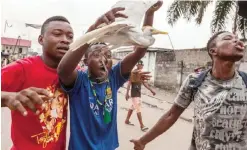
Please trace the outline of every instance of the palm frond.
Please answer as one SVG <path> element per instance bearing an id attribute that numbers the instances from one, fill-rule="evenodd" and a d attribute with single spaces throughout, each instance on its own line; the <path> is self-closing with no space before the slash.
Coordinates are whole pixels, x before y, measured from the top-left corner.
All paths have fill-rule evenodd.
<path id="1" fill-rule="evenodd" d="M 167 14 L 168 24 L 172 26 L 173 26 L 182 15 L 183 7 L 182 9 L 183 3 L 183 1 L 175 0 L 168 9 Z"/>
<path id="2" fill-rule="evenodd" d="M 185 1 L 186 9 L 186 11 L 183 15 L 186 20 L 189 21 L 191 20 L 191 18 L 196 16 L 198 12 L 200 7 L 201 1 Z"/>
<path id="3" fill-rule="evenodd" d="M 168 24 L 172 25 L 172 26 L 176 23 L 178 19 L 182 17 L 188 21 L 191 21 L 192 18 L 196 16 L 197 16 L 197 23 L 201 23 L 204 13 L 207 7 L 212 1 L 201 1 L 197 0 L 193 1 L 187 1 L 175 0 L 168 9 L 167 14 Z"/>
<path id="4" fill-rule="evenodd" d="M 205 12 L 209 4 L 210 4 L 214 1 L 201 1 L 200 7 L 198 13 L 196 20 L 195 18 L 196 23 L 200 25 L 204 16 L 204 12 Z"/>
<path id="5" fill-rule="evenodd" d="M 247 19 L 244 18 L 240 16 L 238 16 L 238 21 L 237 22 L 238 26 L 238 30 L 243 38 L 246 39 L 246 36 L 247 32 L 246 34 L 247 30 Z"/>
<path id="6" fill-rule="evenodd" d="M 228 18 L 229 18 L 229 14 L 234 7 L 236 3 L 236 1 L 225 1 L 217 0 L 215 9 L 212 22 L 211 23 L 211 27 L 212 33 L 217 32 L 215 31 L 220 31 L 224 29 Z"/>

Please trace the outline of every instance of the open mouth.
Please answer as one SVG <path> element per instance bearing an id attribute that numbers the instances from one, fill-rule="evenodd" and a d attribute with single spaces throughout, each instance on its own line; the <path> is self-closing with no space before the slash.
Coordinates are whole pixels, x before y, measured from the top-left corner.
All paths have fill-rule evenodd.
<path id="1" fill-rule="evenodd" d="M 103 65 L 99 68 L 100 70 L 101 71 L 106 71 L 104 66 Z"/>
<path id="2" fill-rule="evenodd" d="M 67 52 L 69 49 L 69 47 L 58 47 L 57 49 L 60 51 Z"/>

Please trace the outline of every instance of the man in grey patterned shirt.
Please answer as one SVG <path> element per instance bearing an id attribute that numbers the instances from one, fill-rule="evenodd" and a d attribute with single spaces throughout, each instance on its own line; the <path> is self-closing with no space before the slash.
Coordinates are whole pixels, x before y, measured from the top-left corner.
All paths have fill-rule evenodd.
<path id="1" fill-rule="evenodd" d="M 198 87 L 196 92 L 193 91 L 190 85 L 191 81 L 199 76 L 198 74 L 190 74 L 184 82 L 175 100 L 175 103 L 169 111 L 161 117 L 157 124 L 147 133 L 138 140 L 131 140 L 134 144 L 135 150 L 141 150 L 145 148 L 145 145 L 170 128 L 176 121 L 182 113 L 189 105 L 193 100 L 195 104 L 194 113 L 195 114 L 193 136 L 190 148 L 190 150 L 247 150 L 247 89 L 243 79 L 235 69 L 235 62 L 239 61 L 244 55 L 244 45 L 233 33 L 222 31 L 224 32 L 219 32 L 210 38 L 207 45 L 208 54 L 212 59 L 213 63 L 213 67 L 206 75 L 201 85 Z"/>

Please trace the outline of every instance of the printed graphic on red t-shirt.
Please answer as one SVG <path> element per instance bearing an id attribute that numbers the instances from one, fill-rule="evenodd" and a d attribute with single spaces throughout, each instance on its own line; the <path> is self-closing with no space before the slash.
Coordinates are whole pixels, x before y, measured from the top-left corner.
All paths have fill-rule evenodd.
<path id="1" fill-rule="evenodd" d="M 57 142 L 62 128 L 63 128 L 65 121 L 66 123 L 66 118 L 67 117 L 63 116 L 64 112 L 64 108 L 67 104 L 67 96 L 60 90 L 62 89 L 57 89 L 55 85 L 47 87 L 46 89 L 55 96 L 54 97 L 54 98 L 48 101 L 45 101 L 45 106 L 42 112 L 39 116 L 39 120 L 41 124 L 43 131 L 43 132 L 36 134 L 31 137 L 36 139 L 38 144 L 42 144 L 44 148 L 46 147 L 48 143 L 53 142 Z"/>

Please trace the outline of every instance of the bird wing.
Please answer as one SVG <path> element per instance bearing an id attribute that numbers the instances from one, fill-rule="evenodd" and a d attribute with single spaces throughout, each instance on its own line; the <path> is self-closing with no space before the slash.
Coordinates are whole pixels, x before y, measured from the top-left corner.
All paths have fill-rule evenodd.
<path id="1" fill-rule="evenodd" d="M 120 0 L 116 2 L 116 4 L 112 6 L 112 8 L 121 7 L 125 8 L 125 10 L 120 12 L 125 15 L 129 17 L 127 18 L 116 18 L 115 22 L 126 22 L 124 23 L 129 24 L 132 26 L 136 27 L 140 27 L 144 16 L 147 10 L 151 7 L 156 3 L 159 1 L 157 0 Z M 97 27 L 100 28 L 105 26 L 107 26 L 107 24 L 103 23 Z"/>
<path id="2" fill-rule="evenodd" d="M 112 8 L 121 7 L 125 8 L 125 10 L 120 12 L 124 14 L 129 17 L 127 18 L 116 18 L 115 22 L 125 22 L 131 25 L 131 26 L 138 27 L 138 28 L 141 26 L 143 18 L 147 10 L 154 5 L 154 4 L 158 2 L 158 0 L 119 0 Z"/>
<path id="3" fill-rule="evenodd" d="M 112 23 L 108 25 L 104 24 L 99 25 L 102 27 L 87 33 L 76 40 L 70 45 L 70 49 L 73 51 L 77 49 L 83 45 L 90 42 L 99 40 L 100 39 L 106 35 L 110 35 L 115 33 L 116 31 L 121 32 L 127 32 L 129 31 L 122 27 L 128 26 L 133 27 L 135 28 L 130 30 L 135 31 L 141 34 L 140 26 L 145 13 L 149 8 L 155 4 L 159 0 L 132 0 L 134 1 L 126 0 L 119 0 L 112 8 L 120 7 L 124 7 L 126 9 L 120 13 L 122 13 L 128 16 L 128 18 L 116 18 L 115 22 Z M 132 40 L 135 41 L 133 38 L 132 36 Z M 136 42 L 139 44 L 137 41 Z"/>
<path id="4" fill-rule="evenodd" d="M 113 23 L 108 25 L 101 28 L 99 28 L 90 32 L 89 32 L 84 35 L 80 37 L 76 40 L 70 45 L 70 50 L 74 51 L 75 50 L 82 46 L 83 45 L 87 43 L 89 43 L 98 39 L 99 39 L 105 35 L 110 34 L 108 35 L 112 34 L 122 28 L 127 26 L 127 24 L 123 24 L 115 23 L 115 22 Z"/>

